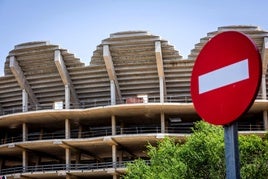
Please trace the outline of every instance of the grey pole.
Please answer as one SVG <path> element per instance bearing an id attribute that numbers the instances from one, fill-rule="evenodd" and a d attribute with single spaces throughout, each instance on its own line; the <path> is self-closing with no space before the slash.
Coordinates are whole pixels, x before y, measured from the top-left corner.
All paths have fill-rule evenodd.
<path id="1" fill-rule="evenodd" d="M 240 179 L 240 165 L 239 154 L 238 139 L 238 135 L 237 122 L 235 122 L 227 126 L 226 124 L 224 127 L 224 132 L 225 150 L 226 169 L 226 179 Z"/>

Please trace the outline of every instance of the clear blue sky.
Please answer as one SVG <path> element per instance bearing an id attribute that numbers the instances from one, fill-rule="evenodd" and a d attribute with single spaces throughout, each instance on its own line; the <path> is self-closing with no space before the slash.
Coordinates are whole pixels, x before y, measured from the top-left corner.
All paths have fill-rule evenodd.
<path id="1" fill-rule="evenodd" d="M 268 31 L 268 0 L 222 0 L 218 1 L 214 0 L 0 0 L 0 76 L 2 76 L 4 63 L 9 51 L 13 49 L 15 45 L 26 42 L 43 40 L 60 46 L 67 49 L 87 65 L 88 65 L 94 50 L 101 40 L 108 37 L 112 33 L 120 31 L 135 30 L 146 30 L 167 40 L 186 58 L 190 51 L 199 40 L 201 38 L 205 36 L 207 32 L 214 31 L 220 26 L 233 25 L 254 25 L 259 26 L 263 29 Z"/>

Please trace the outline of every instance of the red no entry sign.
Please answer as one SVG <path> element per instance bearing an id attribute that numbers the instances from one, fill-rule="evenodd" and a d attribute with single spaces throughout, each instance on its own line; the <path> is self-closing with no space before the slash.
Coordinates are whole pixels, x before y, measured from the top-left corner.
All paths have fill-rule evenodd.
<path id="1" fill-rule="evenodd" d="M 191 83 L 191 95 L 197 113 L 206 121 L 213 124 L 220 125 L 228 124 L 234 121 L 242 115 L 250 107 L 254 100 L 258 91 L 261 79 L 261 60 L 259 52 L 256 46 L 250 38 L 240 32 L 232 31 L 227 31 L 217 35 L 207 42 L 207 43 L 203 48 L 197 58 L 192 72 Z"/>

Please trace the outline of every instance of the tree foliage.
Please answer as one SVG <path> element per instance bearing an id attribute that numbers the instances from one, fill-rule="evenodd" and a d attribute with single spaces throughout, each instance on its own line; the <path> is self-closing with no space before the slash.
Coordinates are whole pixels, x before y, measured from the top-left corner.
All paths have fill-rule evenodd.
<path id="1" fill-rule="evenodd" d="M 225 178 L 224 152 L 224 140 L 223 129 L 219 127 L 215 127 L 211 125 L 204 122 L 200 122 L 195 124 L 195 128 L 193 129 L 193 133 L 181 147 L 179 160 L 183 161 L 187 166 L 186 178 Z"/>
<path id="2" fill-rule="evenodd" d="M 187 167 L 186 166 L 182 161 L 178 160 L 180 147 L 178 143 L 175 143 L 175 140 L 171 138 L 165 138 L 160 142 L 158 143 L 157 147 L 155 147 L 149 144 L 147 147 L 148 149 L 148 156 L 150 157 L 150 161 L 148 163 L 144 160 L 140 159 L 136 160 L 132 163 L 129 163 L 127 167 L 127 175 L 124 176 L 125 179 L 142 179 L 175 178 L 185 178 L 185 175 Z M 177 175 L 180 174 L 179 176 Z"/>
<path id="3" fill-rule="evenodd" d="M 203 178 L 210 179 L 225 178 L 225 169 L 224 142 L 224 135 L 223 128 L 214 126 L 201 121 L 196 123 L 193 129 L 193 134 L 184 142 L 176 142 L 175 139 L 169 138 L 166 137 L 155 146 L 148 144 L 147 148 L 148 152 L 147 153 L 150 159 L 151 160 L 147 161 L 140 159 L 128 164 L 126 174 L 122 178 L 129 179 L 164 179 Z M 241 178 L 247 179 L 256 178 L 264 179 L 268 178 L 268 134 L 263 139 L 255 135 L 249 135 L 247 136 L 239 136 L 239 143 L 241 171 Z"/>
<path id="4" fill-rule="evenodd" d="M 240 136 L 239 139 L 240 156 L 241 170 L 240 172 L 242 177 L 246 179 L 258 178 L 259 179 L 267 179 L 268 177 L 268 140 L 264 139 L 262 139 L 259 137 L 255 135 L 251 135 L 249 136 Z"/>

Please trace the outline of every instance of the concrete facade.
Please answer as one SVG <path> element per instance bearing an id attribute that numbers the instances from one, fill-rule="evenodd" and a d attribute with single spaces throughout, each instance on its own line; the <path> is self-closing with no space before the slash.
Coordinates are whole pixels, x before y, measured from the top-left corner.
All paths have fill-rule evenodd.
<path id="1" fill-rule="evenodd" d="M 261 135 L 268 130 L 267 112 L 268 108 L 267 91 L 268 33 L 255 26 L 229 26 L 225 27 L 219 27 L 217 31 L 208 33 L 206 37 L 201 38 L 186 60 L 179 53 L 168 41 L 144 31 L 132 31 L 115 33 L 98 45 L 88 66 L 80 62 L 80 60 L 66 50 L 43 41 L 20 44 L 10 51 L 5 62 L 5 75 L 0 78 L 0 176 L 5 175 L 9 178 L 46 178 L 50 179 L 63 178 L 118 178 L 125 170 L 125 163 L 140 157 L 147 159 L 145 152 L 148 142 L 154 145 L 165 136 L 171 136 L 182 139 L 191 134 L 192 123 L 201 119 L 196 113 L 191 100 L 190 91 L 190 78 L 193 65 L 198 54 L 206 42 L 217 33 L 228 30 L 235 30 L 243 32 L 251 37 L 257 45 L 262 55 L 263 67 L 262 83 L 258 96 L 250 110 L 239 119 L 238 126 L 241 133 L 255 133 Z"/>

